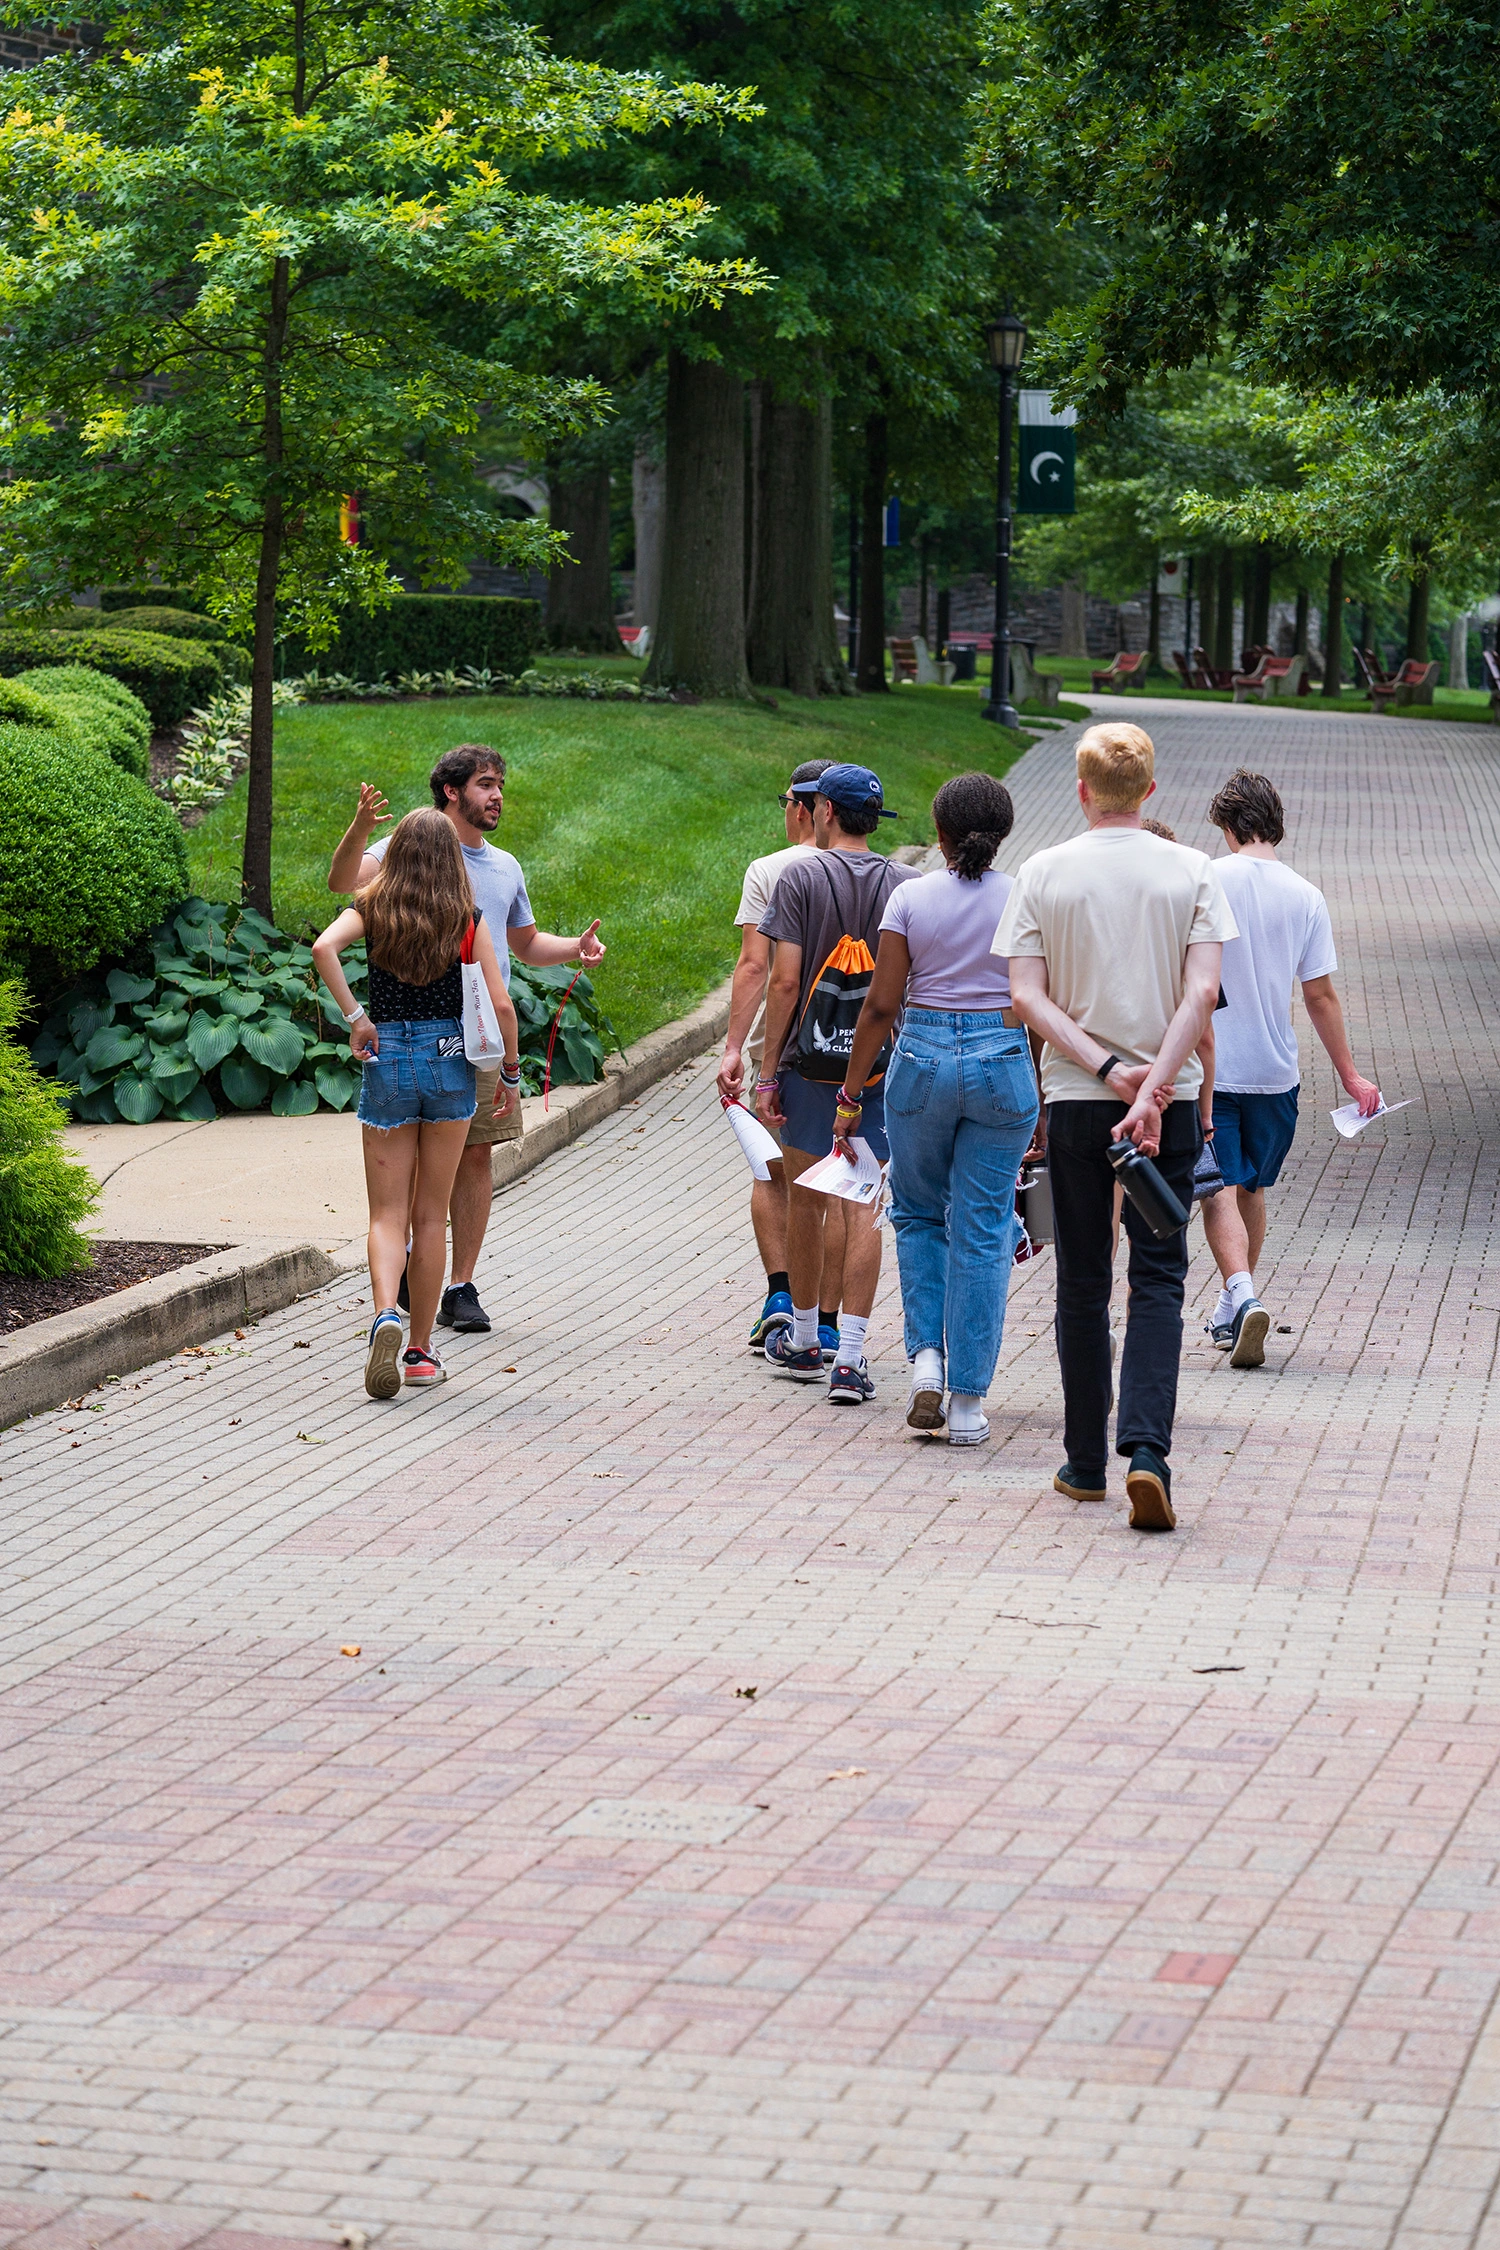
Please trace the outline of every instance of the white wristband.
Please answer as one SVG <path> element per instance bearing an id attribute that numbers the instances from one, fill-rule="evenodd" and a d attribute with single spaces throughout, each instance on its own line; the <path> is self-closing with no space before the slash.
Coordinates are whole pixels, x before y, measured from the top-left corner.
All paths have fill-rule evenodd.
<path id="1" fill-rule="evenodd" d="M 357 1005 L 354 1011 L 350 1012 L 342 1011 L 345 1022 L 352 1027 L 359 1020 L 366 1015 L 366 1009 L 361 1005 Z"/>

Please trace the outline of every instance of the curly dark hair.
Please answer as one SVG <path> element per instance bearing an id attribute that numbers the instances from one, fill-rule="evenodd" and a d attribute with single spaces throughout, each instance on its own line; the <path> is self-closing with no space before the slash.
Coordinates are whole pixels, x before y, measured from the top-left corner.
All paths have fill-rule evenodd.
<path id="1" fill-rule="evenodd" d="M 444 812 L 446 805 L 446 790 L 450 787 L 460 794 L 478 772 L 494 770 L 503 784 L 506 777 L 506 761 L 498 751 L 487 745 L 464 743 L 455 746 L 443 754 L 430 773 L 429 780 L 435 808 Z"/>
<path id="2" fill-rule="evenodd" d="M 1229 833 L 1241 846 L 1257 840 L 1275 846 L 1285 834 L 1284 809 L 1279 794 L 1269 778 L 1240 767 L 1216 794 L 1207 811 L 1209 824 Z"/>
<path id="3" fill-rule="evenodd" d="M 950 865 L 962 879 L 977 881 L 989 869 L 1000 846 L 1014 825 L 1014 810 L 1010 793 L 1001 782 L 986 773 L 972 772 L 953 777 L 940 788 L 931 804 L 932 816 L 941 837 L 954 847 Z"/>

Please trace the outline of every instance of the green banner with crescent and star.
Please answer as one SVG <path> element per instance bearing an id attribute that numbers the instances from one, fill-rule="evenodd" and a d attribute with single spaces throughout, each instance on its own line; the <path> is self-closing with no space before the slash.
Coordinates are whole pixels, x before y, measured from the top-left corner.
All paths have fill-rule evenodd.
<path id="1" fill-rule="evenodd" d="M 1025 390 L 1020 393 L 1019 461 L 1015 506 L 1017 514 L 1069 514 L 1075 511 L 1076 437 L 1074 409 L 1053 412 L 1050 392 Z"/>

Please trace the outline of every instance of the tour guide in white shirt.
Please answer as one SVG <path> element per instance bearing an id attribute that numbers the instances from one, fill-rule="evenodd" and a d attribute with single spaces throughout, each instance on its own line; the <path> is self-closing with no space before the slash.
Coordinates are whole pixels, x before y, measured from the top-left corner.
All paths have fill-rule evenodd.
<path id="1" fill-rule="evenodd" d="M 1208 856 L 1145 833 L 1140 809 L 1154 789 L 1154 751 L 1149 736 L 1132 724 L 1091 726 L 1077 744 L 1078 795 L 1089 833 L 1033 856 L 1022 868 L 997 930 L 993 951 L 1009 956 L 1012 1009 L 1044 1043 L 1041 1068 L 1057 1259 L 1056 1337 L 1064 1395 L 1065 1458 L 1054 1487 L 1077 1501 L 1105 1500 L 1110 1396 L 1109 1306 L 1112 1278 L 1113 1175 L 1107 1145 L 1127 1134 L 1157 1166 L 1186 1209 L 1202 1137 L 1197 1098 L 1203 1072 L 1196 1054 L 1218 997 L 1223 942 L 1237 933 Z M 1134 1529 L 1174 1529 L 1168 1461 L 1175 1409 L 1187 1257 L 1185 1230 L 1163 1242 L 1153 1236 L 1126 1197 L 1130 1297 L 1120 1375 L 1115 1449 L 1129 1459 L 1126 1486 Z"/>

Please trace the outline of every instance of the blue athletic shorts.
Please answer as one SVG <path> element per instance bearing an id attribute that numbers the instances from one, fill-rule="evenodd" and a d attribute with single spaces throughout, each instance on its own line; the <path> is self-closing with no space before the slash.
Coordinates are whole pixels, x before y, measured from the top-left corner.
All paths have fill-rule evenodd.
<path id="1" fill-rule="evenodd" d="M 833 1084 L 809 1080 L 788 1069 L 780 1077 L 780 1099 L 786 1122 L 779 1130 L 783 1146 L 820 1158 L 831 1153 L 838 1088 Z M 885 1124 L 883 1086 L 865 1091 L 859 1134 L 882 1163 L 888 1161 L 890 1153 Z"/>
<path id="2" fill-rule="evenodd" d="M 1255 1190 L 1274 1185 L 1294 1139 L 1298 1116 L 1298 1088 L 1278 1094 L 1235 1093 L 1216 1090 L 1213 1097 L 1214 1149 L 1226 1185 Z"/>
<path id="3" fill-rule="evenodd" d="M 364 1060 L 357 1115 L 362 1124 L 386 1132 L 414 1122 L 457 1122 L 472 1119 L 476 1110 L 476 1072 L 464 1053 L 462 1023 L 457 1019 L 441 1019 L 383 1022 L 377 1026 L 379 1053 Z"/>

